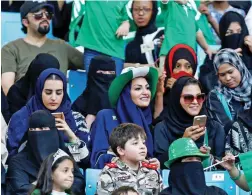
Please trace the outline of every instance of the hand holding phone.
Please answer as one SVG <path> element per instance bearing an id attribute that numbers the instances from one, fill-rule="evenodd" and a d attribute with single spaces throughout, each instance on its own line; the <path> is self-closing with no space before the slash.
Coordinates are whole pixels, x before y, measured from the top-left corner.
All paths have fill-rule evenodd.
<path id="1" fill-rule="evenodd" d="M 200 127 L 197 125 L 195 126 L 191 126 L 187 128 L 186 129 L 183 136 L 184 137 L 190 138 L 194 140 L 194 141 L 198 140 L 201 136 L 205 134 L 205 127 Z"/>
<path id="2" fill-rule="evenodd" d="M 59 118 L 63 120 L 65 120 L 65 117 L 63 112 L 58 112 L 54 113 L 50 113 L 56 118 Z"/>
<path id="3" fill-rule="evenodd" d="M 207 120 L 207 116 L 205 115 L 198 115 L 200 116 L 196 116 L 194 117 L 193 126 L 197 126 L 198 125 L 200 127 L 205 127 L 206 125 Z"/>

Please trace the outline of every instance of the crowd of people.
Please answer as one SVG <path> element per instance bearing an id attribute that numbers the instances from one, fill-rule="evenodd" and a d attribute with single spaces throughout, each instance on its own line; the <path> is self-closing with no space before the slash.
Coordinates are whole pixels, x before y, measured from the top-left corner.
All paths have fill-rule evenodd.
<path id="1" fill-rule="evenodd" d="M 26 36 L 8 43 L 1 48 L 1 114 L 1 158 L 2 194 L 11 195 L 85 195 L 85 179 L 81 169 L 85 172 L 86 168 L 101 169 L 98 181 L 96 195 L 133 195 L 160 194 L 185 195 L 228 194 L 224 190 L 218 187 L 206 185 L 204 170 L 227 170 L 230 176 L 239 187 L 246 191 L 252 191 L 251 167 L 246 166 L 245 160 L 252 161 L 252 15 L 251 2 L 237 3 L 225 1 L 163 0 L 159 1 L 145 0 L 115 1 L 80 1 L 72 3 L 74 15 L 77 8 L 83 12 L 77 22 L 73 19 L 69 29 L 74 26 L 74 35 L 68 43 L 63 40 L 67 33 L 61 25 L 61 10 L 67 11 L 71 14 L 66 2 L 36 1 L 25 1 L 20 5 L 12 2 L 4 8 L 8 10 L 20 6 L 22 29 Z M 68 69 L 84 69 L 87 74 L 86 88 L 75 101 L 71 102 L 67 88 L 67 78 L 66 73 Z M 165 189 L 160 172 L 163 169 L 170 169 L 168 181 L 169 187 Z M 52 20 L 60 39 L 47 39 Z M 197 63 L 198 46 L 207 54 L 203 64 Z M 84 46 L 84 54 L 72 46 Z M 220 45 L 220 49 L 216 51 L 212 50 L 210 45 Z M 196 119 L 202 119 L 198 124 Z"/>

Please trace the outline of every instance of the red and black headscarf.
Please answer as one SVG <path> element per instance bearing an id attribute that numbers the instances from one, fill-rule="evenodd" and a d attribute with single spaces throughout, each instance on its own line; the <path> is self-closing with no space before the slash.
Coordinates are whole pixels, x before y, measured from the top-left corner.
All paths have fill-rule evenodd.
<path id="1" fill-rule="evenodd" d="M 170 50 L 166 57 L 165 63 L 164 65 L 164 69 L 166 72 L 166 78 L 168 79 L 172 77 L 176 79 L 180 78 L 182 76 L 193 76 L 189 74 L 185 72 L 184 72 L 173 74 L 173 70 L 175 67 L 178 60 L 183 59 L 187 60 L 191 65 L 193 70 L 193 74 L 195 74 L 197 66 L 197 57 L 195 51 L 190 46 L 183 44 L 177 44 Z"/>

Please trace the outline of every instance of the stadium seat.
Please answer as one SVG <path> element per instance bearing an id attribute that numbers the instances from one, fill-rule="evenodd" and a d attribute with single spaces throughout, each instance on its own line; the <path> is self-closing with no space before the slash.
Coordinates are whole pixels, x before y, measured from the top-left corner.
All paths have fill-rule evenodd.
<path id="1" fill-rule="evenodd" d="M 102 170 L 100 169 L 86 169 L 86 195 L 94 195 L 96 191 L 98 178 L 99 178 L 99 174 L 100 174 Z"/>
<path id="2" fill-rule="evenodd" d="M 205 174 L 206 184 L 209 186 L 216 186 L 221 188 L 227 192 L 228 194 L 229 195 L 236 195 L 236 186 L 234 182 L 231 179 L 226 171 L 215 171 L 213 172 L 205 172 Z M 162 171 L 162 175 L 164 187 L 168 187 L 169 186 L 168 181 L 168 176 L 170 171 L 167 169 L 163 170 Z"/>
<path id="3" fill-rule="evenodd" d="M 165 188 L 169 187 L 168 180 L 168 178 L 170 170 L 166 169 L 162 170 L 162 176 L 164 188 Z"/>
<path id="4" fill-rule="evenodd" d="M 1 43 L 1 47 L 8 43 L 9 42 L 13 41 L 19 38 L 25 37 L 25 35 L 21 29 L 22 28 L 21 19 L 20 13 L 8 12 L 1 12 L 1 27 L 2 31 Z M 52 33 L 52 26 L 51 24 L 50 31 L 47 35 L 48 38 L 53 39 L 55 38 Z"/>
<path id="5" fill-rule="evenodd" d="M 22 32 L 21 27 L 22 29 L 20 13 L 19 13 L 1 12 L 1 26 L 2 32 L 1 43 L 1 47 L 9 42 L 19 38 L 25 37 L 25 34 Z"/>
<path id="6" fill-rule="evenodd" d="M 86 87 L 87 78 L 87 74 L 86 71 L 82 70 L 72 71 L 74 70 L 69 70 L 67 73 L 68 84 L 67 89 L 68 94 L 71 100 L 71 102 L 74 102 L 82 93 Z"/>
<path id="7" fill-rule="evenodd" d="M 206 184 L 209 186 L 216 186 L 221 188 L 227 192 L 228 194 L 229 195 L 236 195 L 236 186 L 234 182 L 232 180 L 229 175 L 226 171 L 213 171 L 211 172 L 205 172 Z"/>

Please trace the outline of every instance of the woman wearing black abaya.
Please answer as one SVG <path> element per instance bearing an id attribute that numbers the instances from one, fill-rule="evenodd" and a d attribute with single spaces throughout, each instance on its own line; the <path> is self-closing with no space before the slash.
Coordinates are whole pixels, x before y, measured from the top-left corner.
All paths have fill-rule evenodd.
<path id="1" fill-rule="evenodd" d="M 182 138 L 177 140 L 172 143 L 169 149 L 169 161 L 166 161 L 165 164 L 167 168 L 170 168 L 169 179 L 168 177 L 169 187 L 163 190 L 159 195 L 228 195 L 225 191 L 218 187 L 214 186 L 207 186 L 206 184 L 204 172 L 202 162 L 210 156 L 207 154 L 203 154 L 197 147 L 195 143 L 191 139 L 187 138 Z"/>
<path id="2" fill-rule="evenodd" d="M 221 19 L 219 24 L 219 28 L 221 43 L 221 49 L 228 48 L 241 50 L 243 51 L 239 51 L 241 59 L 250 72 L 252 74 L 252 36 L 249 36 L 249 32 L 243 17 L 239 14 L 230 10 L 229 12 L 225 13 Z M 216 76 L 213 64 L 214 55 L 211 60 L 207 57 L 205 60 L 204 65 L 201 66 L 200 73 L 200 77 L 199 79 L 203 86 L 205 92 L 207 93 L 211 91 L 215 86 L 218 86 L 218 77 Z"/>
<path id="3" fill-rule="evenodd" d="M 224 14 L 220 21 L 219 27 L 221 43 L 221 47 L 222 49 L 227 48 L 235 49 L 240 48 L 242 49 L 241 53 L 242 55 L 241 57 L 244 63 L 248 69 L 252 71 L 252 36 L 249 36 L 248 28 L 247 27 L 244 19 L 241 15 L 236 12 L 231 11 Z M 251 41 L 246 41 L 249 40 Z"/>
<path id="4" fill-rule="evenodd" d="M 193 126 L 193 120 L 195 116 L 204 114 L 202 106 L 205 98 L 202 92 L 200 84 L 196 79 L 189 77 L 180 77 L 174 84 L 170 92 L 170 100 L 171 104 L 168 108 L 167 113 L 164 120 L 156 125 L 154 131 L 154 154 L 159 160 L 161 165 L 161 169 L 166 167 L 163 167 L 164 162 L 168 160 L 168 149 L 171 143 L 176 140 L 183 137 L 188 137 L 193 139 L 196 143 L 198 147 L 203 146 L 205 132 L 208 136 L 208 144 L 211 148 L 211 154 L 216 155 L 214 156 L 222 157 L 224 150 L 224 130 L 218 122 L 212 121 L 209 117 L 207 120 L 206 128 L 197 126 Z"/>
<path id="5" fill-rule="evenodd" d="M 152 123 L 155 124 L 163 120 L 165 115 L 167 114 L 167 110 L 169 106 L 169 94 L 172 87 L 175 81 L 182 76 L 189 76 L 193 77 L 195 75 L 197 67 L 197 57 L 195 51 L 190 46 L 183 44 L 178 44 L 171 48 L 165 59 L 164 67 L 165 73 L 165 79 L 163 79 L 164 83 L 160 82 L 158 84 L 155 102 L 155 108 L 154 117 L 155 121 Z M 161 79 L 158 80 L 161 81 Z"/>
<path id="6" fill-rule="evenodd" d="M 238 116 L 236 120 L 230 125 L 226 125 L 225 129 L 228 129 L 228 134 L 226 138 L 225 152 L 233 154 L 234 156 L 240 153 L 245 153 L 251 151 L 252 151 L 252 105 L 249 110 L 246 110 L 242 112 L 238 113 Z M 251 96 L 252 98 L 252 94 L 251 92 Z"/>
<path id="7" fill-rule="evenodd" d="M 25 148 L 19 153 L 12 157 L 10 161 L 6 178 L 7 187 L 7 191 L 11 194 L 27 195 L 32 186 L 33 183 L 36 182 L 37 176 L 40 166 L 45 158 L 50 154 L 56 152 L 59 148 L 71 155 L 68 150 L 64 145 L 64 142 L 60 134 L 55 126 L 55 119 L 50 113 L 46 111 L 38 110 L 32 114 L 29 121 L 28 140 Z M 80 172 L 78 167 L 75 164 L 74 177 L 74 183 L 72 187 L 72 191 L 77 195 L 83 195 L 85 182 L 83 177 Z"/>
<path id="8" fill-rule="evenodd" d="M 11 116 L 16 112 L 22 108 L 24 106 L 25 106 L 29 99 L 34 95 L 37 78 L 39 77 L 40 73 L 49 68 L 54 68 L 59 69 L 60 67 L 59 61 L 53 56 L 49 54 L 44 53 L 40 53 L 36 57 L 31 63 L 24 77 L 23 77 L 19 80 L 13 85 L 11 87 L 8 92 L 7 97 L 7 98 L 9 105 L 10 114 Z"/>
<path id="9" fill-rule="evenodd" d="M 116 76 L 116 69 L 114 60 L 107 56 L 100 55 L 93 58 L 91 61 L 88 74 L 87 86 L 83 93 L 76 99 L 72 106 L 73 110 L 81 113 L 85 118 L 89 130 L 92 124 L 95 119 L 96 115 L 100 110 L 107 109 L 111 108 L 110 103 L 108 97 L 108 90 L 111 83 Z"/>
<path id="10" fill-rule="evenodd" d="M 134 40 L 128 43 L 125 53 L 125 63 L 133 63 L 148 64 L 152 64 L 156 61 L 159 56 L 159 48 L 157 43 L 159 39 L 164 33 L 164 31 L 157 28 L 155 24 L 156 17 L 158 12 L 157 1 L 153 1 L 149 0 L 145 1 L 138 1 L 134 0 L 132 4 L 132 15 L 137 28 L 136 34 Z M 143 49 L 147 47 L 150 49 Z"/>

